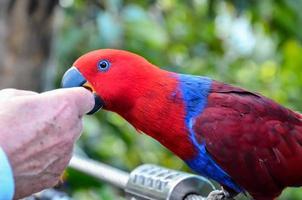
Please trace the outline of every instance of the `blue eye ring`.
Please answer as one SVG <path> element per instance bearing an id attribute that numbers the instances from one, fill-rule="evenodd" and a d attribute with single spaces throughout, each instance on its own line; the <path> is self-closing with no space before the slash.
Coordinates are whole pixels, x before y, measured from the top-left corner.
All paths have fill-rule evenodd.
<path id="1" fill-rule="evenodd" d="M 110 66 L 111 65 L 109 61 L 104 59 L 105 60 L 100 60 L 97 65 L 99 71 L 100 71 L 104 72 L 108 70 Z"/>

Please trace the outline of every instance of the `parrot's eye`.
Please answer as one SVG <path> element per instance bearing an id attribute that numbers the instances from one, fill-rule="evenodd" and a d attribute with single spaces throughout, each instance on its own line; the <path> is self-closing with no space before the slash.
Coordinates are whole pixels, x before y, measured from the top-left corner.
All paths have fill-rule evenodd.
<path id="1" fill-rule="evenodd" d="M 100 60 L 98 63 L 98 69 L 103 72 L 108 70 L 110 66 L 110 62 L 107 60 Z"/>

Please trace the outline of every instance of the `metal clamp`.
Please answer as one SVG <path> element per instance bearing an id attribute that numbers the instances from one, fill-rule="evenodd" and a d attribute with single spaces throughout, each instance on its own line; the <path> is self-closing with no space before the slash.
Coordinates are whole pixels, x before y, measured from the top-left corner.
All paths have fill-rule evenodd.
<path id="1" fill-rule="evenodd" d="M 198 195 L 204 196 L 206 197 L 214 188 L 213 184 L 209 181 L 203 177 L 191 174 L 169 169 L 149 164 L 145 164 L 138 167 L 131 172 L 126 187 L 125 186 L 126 197 L 131 200 L 184 200 L 188 196 L 193 194 Z"/>

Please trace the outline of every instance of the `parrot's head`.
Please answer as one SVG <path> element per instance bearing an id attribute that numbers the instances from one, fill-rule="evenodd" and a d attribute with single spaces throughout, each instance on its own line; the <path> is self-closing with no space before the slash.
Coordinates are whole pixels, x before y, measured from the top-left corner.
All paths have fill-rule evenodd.
<path id="1" fill-rule="evenodd" d="M 95 106 L 89 114 L 93 114 L 101 108 L 103 107 L 106 109 L 114 111 L 130 108 L 135 103 L 135 99 L 140 92 L 137 86 L 140 85 L 144 85 L 146 80 L 159 69 L 140 56 L 123 50 L 105 49 L 92 51 L 82 56 L 76 60 L 71 68 L 67 71 L 65 73 L 62 80 L 62 87 L 66 88 L 69 87 L 84 87 L 94 93 L 95 99 Z"/>

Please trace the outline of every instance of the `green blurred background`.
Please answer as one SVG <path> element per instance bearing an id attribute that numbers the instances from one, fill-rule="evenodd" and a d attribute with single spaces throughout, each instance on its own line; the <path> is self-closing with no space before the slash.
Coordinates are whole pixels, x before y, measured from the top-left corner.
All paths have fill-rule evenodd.
<path id="1" fill-rule="evenodd" d="M 51 34 L 46 41 L 51 41 L 46 52 L 47 64 L 41 76 L 43 84 L 36 90 L 45 90 L 60 87 L 60 80 L 65 70 L 70 67 L 75 59 L 90 50 L 102 48 L 115 48 L 128 50 L 140 54 L 153 63 L 166 69 L 178 72 L 207 76 L 261 93 L 294 110 L 302 111 L 301 97 L 302 79 L 302 0 L 252 0 L 248 1 L 236 0 L 190 0 L 186 1 L 176 0 L 96 0 L 92 1 L 76 0 L 61 0 L 56 2 L 55 10 L 51 13 L 52 17 Z M 128 171 L 143 163 L 152 163 L 179 170 L 189 171 L 182 161 L 173 155 L 154 140 L 142 134 L 138 134 L 132 126 L 128 124 L 120 116 L 109 112 L 101 111 L 94 116 L 84 117 L 84 133 L 78 143 L 79 151 L 94 159 Z M 107 184 L 98 182 L 90 177 L 72 170 L 68 170 L 65 175 L 66 182 L 63 187 L 74 199 L 123 199 L 123 192 Z M 302 188 L 285 190 L 279 199 L 302 199 Z"/>

